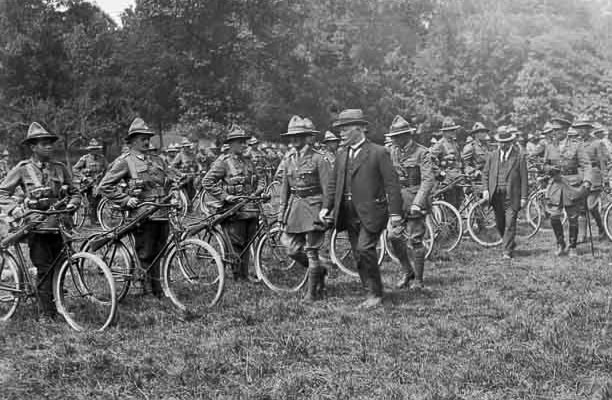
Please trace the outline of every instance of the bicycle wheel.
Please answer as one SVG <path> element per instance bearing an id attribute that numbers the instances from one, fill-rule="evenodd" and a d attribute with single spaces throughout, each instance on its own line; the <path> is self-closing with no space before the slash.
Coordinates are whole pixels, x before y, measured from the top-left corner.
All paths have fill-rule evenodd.
<path id="1" fill-rule="evenodd" d="M 75 331 L 103 331 L 112 323 L 115 317 L 117 307 L 116 290 L 112 273 L 106 264 L 96 255 L 85 252 L 80 252 L 73 255 L 62 263 L 61 267 L 56 271 L 53 281 L 54 298 L 58 312 Z"/>
<path id="2" fill-rule="evenodd" d="M 355 260 L 353 256 L 347 231 L 338 232 L 335 228 L 331 234 L 330 257 L 333 263 L 341 270 L 348 275 L 356 277 L 359 276 Z M 381 265 L 385 254 L 387 254 L 388 248 L 386 245 L 386 230 L 381 233 L 381 234 L 377 244 L 377 261 L 378 265 Z"/>
<path id="3" fill-rule="evenodd" d="M 195 237 L 179 241 L 178 246 L 172 246 L 167 253 L 162 268 L 162 286 L 165 294 L 179 310 L 200 313 L 203 309 L 211 307 L 218 303 L 224 292 L 225 276 L 223 264 L 219 255 L 211 245 Z"/>
<path id="4" fill-rule="evenodd" d="M 273 181 L 268 185 L 266 189 L 266 193 L 271 196 L 270 200 L 263 204 L 263 209 L 266 216 L 271 219 L 275 220 L 278 215 L 279 210 L 280 206 L 280 195 L 281 183 L 277 181 Z"/>
<path id="5" fill-rule="evenodd" d="M 111 201 L 107 198 L 103 198 L 99 203 L 96 211 L 98 220 L 101 227 L 105 230 L 109 230 L 114 228 L 124 223 L 126 217 L 126 213 Z"/>
<path id="6" fill-rule="evenodd" d="M 134 272 L 134 264 L 138 262 L 137 258 L 126 244 L 119 240 L 114 240 L 101 247 L 95 251 L 90 251 L 90 243 L 95 237 L 95 236 L 85 241 L 80 251 L 92 253 L 96 255 L 104 261 L 111 271 L 115 283 L 118 301 L 122 301 L 126 296 L 129 290 L 132 280 Z"/>
<path id="7" fill-rule="evenodd" d="M 228 256 L 232 251 L 231 247 L 231 243 L 229 243 L 229 240 L 220 229 L 211 227 L 202 230 L 196 233 L 196 237 L 212 246 L 221 258 L 224 265 L 229 264 Z"/>
<path id="8" fill-rule="evenodd" d="M 198 207 L 200 211 L 204 217 L 209 216 L 211 213 L 210 209 L 208 208 L 206 204 L 205 197 L 206 192 L 203 190 L 201 190 L 198 195 L 197 200 Z"/>
<path id="9" fill-rule="evenodd" d="M 83 226 L 86 218 L 89 212 L 90 205 L 86 195 L 82 195 L 81 204 L 73 214 L 72 216 L 74 228 L 78 230 Z"/>
<path id="10" fill-rule="evenodd" d="M 22 275 L 20 271 L 16 260 L 13 255 L 6 251 L 5 251 L 0 254 L 1 259 L 0 262 L 0 321 L 6 321 L 12 317 L 18 307 L 20 300 L 19 294 L 22 287 Z"/>
<path id="11" fill-rule="evenodd" d="M 425 221 L 425 232 L 422 241 L 423 245 L 426 250 L 426 260 L 430 257 L 432 253 L 434 240 L 434 233 L 432 225 L 430 218 L 430 214 L 427 214 Z M 383 233 L 383 237 L 385 241 L 385 248 L 386 252 L 394 263 L 399 263 L 399 259 L 396 254 L 395 254 L 388 237 L 388 233 L 386 229 Z"/>
<path id="12" fill-rule="evenodd" d="M 542 215 L 540 207 L 534 207 L 530 209 L 528 203 L 527 206 L 519 210 L 517 217 L 516 228 L 516 236 L 521 239 L 526 240 L 530 239 L 537 234 L 541 226 L 542 222 Z"/>
<path id="13" fill-rule="evenodd" d="M 189 198 L 186 193 L 185 190 L 177 190 L 176 192 L 175 190 L 176 196 L 176 197 L 180 205 L 179 208 L 179 215 L 181 218 L 185 218 L 189 211 L 189 207 L 190 203 Z"/>
<path id="14" fill-rule="evenodd" d="M 500 236 L 496 225 L 495 214 L 492 207 L 486 199 L 482 199 L 471 206 L 468 213 L 467 227 L 472 239 L 481 245 L 487 247 L 497 246 L 502 243 L 502 239 Z"/>
<path id="15" fill-rule="evenodd" d="M 308 277 L 307 270 L 307 266 L 301 265 L 288 257 L 286 250 L 280 239 L 282 232 L 279 227 L 274 227 L 268 232 L 261 236 L 257 242 L 255 253 L 255 265 L 258 277 L 271 289 L 276 292 L 282 293 L 297 292 L 306 282 Z"/>
<path id="16" fill-rule="evenodd" d="M 609 239 L 612 240 L 612 210 L 611 212 L 612 207 L 612 203 L 611 203 L 607 205 L 603 214 L 604 229 Z"/>
<path id="17" fill-rule="evenodd" d="M 430 217 L 430 223 L 433 230 L 433 250 L 441 252 L 449 252 L 455 249 L 460 243 L 463 233 L 463 222 L 460 214 L 456 208 L 446 201 L 437 200 L 433 202 Z"/>

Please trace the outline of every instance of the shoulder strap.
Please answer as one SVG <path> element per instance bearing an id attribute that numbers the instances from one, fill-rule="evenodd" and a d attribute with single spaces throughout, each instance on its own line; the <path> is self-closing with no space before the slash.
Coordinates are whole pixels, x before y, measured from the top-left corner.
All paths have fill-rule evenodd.
<path id="1" fill-rule="evenodd" d="M 138 174 L 136 170 L 135 164 L 132 158 L 129 155 L 125 157 L 126 164 L 127 163 L 131 179 L 136 179 L 138 178 Z"/>
<path id="2" fill-rule="evenodd" d="M 36 187 L 42 187 L 42 184 L 36 172 L 32 163 L 26 163 L 25 166 L 27 172 L 30 177 L 30 178 Z"/>

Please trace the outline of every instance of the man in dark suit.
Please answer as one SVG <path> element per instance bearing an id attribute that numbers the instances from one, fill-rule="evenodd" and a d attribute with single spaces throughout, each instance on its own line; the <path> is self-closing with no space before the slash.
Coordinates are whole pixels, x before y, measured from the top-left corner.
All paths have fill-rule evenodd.
<path id="1" fill-rule="evenodd" d="M 503 239 L 503 259 L 511 259 L 516 245 L 515 241 L 516 225 L 518 211 L 526 205 L 528 194 L 527 170 L 525 156 L 513 142 L 516 138 L 516 133 L 501 126 L 494 138 L 500 144 L 498 149 L 488 154 L 482 175 L 484 189 L 482 197 L 490 201 L 495 213 L 497 228 Z"/>
<path id="2" fill-rule="evenodd" d="M 331 212 L 337 231 L 347 230 L 361 280 L 368 290 L 368 299 L 361 304 L 359 308 L 371 308 L 382 304 L 383 288 L 376 253 L 376 244 L 390 217 L 390 223 L 393 228 L 402 223 L 402 203 L 398 178 L 389 155 L 383 146 L 376 145 L 366 139 L 365 134 L 368 123 L 359 109 L 349 109 L 341 112 L 332 126 L 339 130 L 343 147 L 337 156 L 333 173 L 330 178 L 328 192 L 319 216 L 322 220 Z"/>

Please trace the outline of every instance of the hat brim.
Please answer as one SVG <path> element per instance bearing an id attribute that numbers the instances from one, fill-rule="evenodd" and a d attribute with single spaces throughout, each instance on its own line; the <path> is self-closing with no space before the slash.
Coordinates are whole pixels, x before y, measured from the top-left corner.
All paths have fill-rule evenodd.
<path id="1" fill-rule="evenodd" d="M 246 142 L 251 138 L 248 136 L 241 137 L 243 136 L 239 137 L 230 137 L 225 139 L 224 142 L 224 143 L 228 143 L 234 141 L 242 141 Z"/>
<path id="2" fill-rule="evenodd" d="M 594 128 L 594 127 L 592 123 L 584 122 L 578 122 L 571 125 L 572 128 L 580 128 L 578 129 L 585 128 Z"/>
<path id="3" fill-rule="evenodd" d="M 560 125 L 561 127 L 561 129 L 566 129 L 573 125 L 572 124 L 570 121 L 560 118 L 553 118 L 550 121 L 551 123 L 555 123 Z"/>
<path id="4" fill-rule="evenodd" d="M 332 123 L 332 127 L 334 128 L 338 128 L 343 126 L 356 125 L 360 125 L 364 126 L 369 125 L 369 122 L 363 119 L 344 119 L 342 120 L 337 120 Z"/>
<path id="5" fill-rule="evenodd" d="M 416 133 L 416 129 L 412 128 L 406 128 L 399 130 L 390 132 L 384 135 L 386 137 L 392 137 L 397 136 L 403 134 L 414 134 Z"/>
<path id="6" fill-rule="evenodd" d="M 444 127 L 439 130 L 444 132 L 448 131 L 453 131 L 458 130 L 462 127 L 458 125 L 454 125 L 449 127 Z"/>
<path id="7" fill-rule="evenodd" d="M 495 134 L 494 137 L 495 141 L 499 142 L 500 143 L 510 142 L 516 139 L 517 137 L 516 133 L 512 133 L 510 137 L 506 138 L 502 138 L 501 139 L 500 134 Z"/>
<path id="8" fill-rule="evenodd" d="M 320 131 L 312 130 L 298 130 L 296 131 L 289 131 L 281 134 L 281 136 L 288 136 L 307 135 L 315 135 L 319 133 L 320 133 Z"/>
<path id="9" fill-rule="evenodd" d="M 486 128 L 480 128 L 482 129 L 471 130 L 470 133 L 471 134 L 483 133 L 487 133 L 491 131 L 490 130 Z"/>
<path id="10" fill-rule="evenodd" d="M 52 139 L 53 143 L 57 142 L 60 138 L 57 136 L 49 134 L 50 135 L 44 135 L 32 138 L 28 138 L 24 139 L 21 143 L 24 145 L 31 144 L 31 143 L 39 140 L 48 139 Z"/>
<path id="11" fill-rule="evenodd" d="M 332 142 L 338 142 L 342 140 L 338 138 L 330 138 L 329 139 L 325 139 L 321 142 L 323 143 Z"/>
<path id="12" fill-rule="evenodd" d="M 89 150 L 102 150 L 103 148 L 103 146 L 88 146 L 84 149 Z"/>
<path id="13" fill-rule="evenodd" d="M 139 130 L 137 131 L 133 131 L 128 133 L 128 135 L 124 138 L 127 140 L 129 140 L 135 137 L 140 135 L 145 136 L 155 136 L 155 133 L 149 130 Z"/>

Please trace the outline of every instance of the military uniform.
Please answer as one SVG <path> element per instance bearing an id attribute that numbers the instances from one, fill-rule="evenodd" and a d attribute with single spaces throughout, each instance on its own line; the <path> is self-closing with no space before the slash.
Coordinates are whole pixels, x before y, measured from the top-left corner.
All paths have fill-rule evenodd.
<path id="1" fill-rule="evenodd" d="M 82 156 L 72 168 L 74 174 L 80 178 L 80 184 L 82 193 L 87 196 L 90 206 L 90 219 L 93 224 L 97 220 L 96 212 L 100 197 L 96 192 L 95 188 L 102 176 L 107 166 L 107 162 L 103 155 L 90 153 Z"/>
<path id="2" fill-rule="evenodd" d="M 0 179 L 4 179 L 5 178 L 10 168 L 9 167 L 8 160 L 4 158 L 2 159 L 0 159 Z"/>
<path id="3" fill-rule="evenodd" d="M 590 191 L 587 197 L 587 206 L 589 211 L 597 224 L 600 238 L 605 238 L 606 234 L 601 215 L 599 210 L 601 194 L 604 186 L 608 184 L 608 173 L 607 168 L 609 159 L 607 150 L 602 142 L 598 139 L 591 139 L 585 146 L 585 151 L 591 163 L 592 174 L 592 178 Z"/>
<path id="4" fill-rule="evenodd" d="M 445 172 L 446 176 L 445 180 L 450 181 L 462 173 L 463 167 L 463 163 L 457 142 L 454 140 L 449 140 L 446 138 L 442 138 L 432 146 L 430 152 L 437 167 Z M 460 207 L 463 197 L 462 187 L 454 186 L 444 193 L 445 200 L 457 208 Z"/>
<path id="5" fill-rule="evenodd" d="M 566 247 L 561 219 L 564 208 L 569 222 L 569 249 L 575 249 L 577 244 L 578 228 L 578 217 L 583 205 L 587 192 L 581 185 L 585 182 L 592 183 L 592 171 L 591 162 L 582 144 L 576 140 L 569 137 L 557 144 L 551 143 L 546 147 L 544 159 L 544 170 L 552 176 L 552 181 L 547 191 L 548 207 L 551 218 L 551 223 L 559 248 L 559 254 L 563 252 Z"/>
<path id="6" fill-rule="evenodd" d="M 199 172 L 199 168 L 197 160 L 195 155 L 184 153 L 186 152 L 179 152 L 176 156 L 172 162 L 171 167 L 179 171 L 187 176 L 185 182 L 184 187 L 189 199 L 193 199 L 196 193 L 195 184 L 195 174 Z"/>
<path id="7" fill-rule="evenodd" d="M 17 164 L 0 183 L 0 207 L 3 213 L 11 215 L 17 207 L 22 207 L 13 196 L 17 188 L 21 188 L 26 197 L 25 206 L 32 209 L 46 210 L 56 202 L 68 196 L 69 200 L 68 205 L 76 208 L 80 205 L 81 199 L 78 190 L 74 187 L 70 173 L 64 164 L 55 161 L 41 162 L 33 157 Z M 31 232 L 27 240 L 30 258 L 33 264 L 37 269 L 37 283 L 40 305 L 44 314 L 52 316 L 56 313 L 52 291 L 52 285 L 54 261 L 62 255 L 63 240 L 60 233 L 46 230 L 58 227 L 58 217 L 48 217 L 45 222 L 39 227 L 45 230 Z M 50 134 L 37 123 L 32 123 L 29 129 L 27 138 L 24 143 L 37 139 L 50 138 L 57 141 L 57 136 Z"/>
<path id="8" fill-rule="evenodd" d="M 242 155 L 230 153 L 219 156 L 204 177 L 202 183 L 204 188 L 213 200 L 208 205 L 215 210 L 227 207 L 226 199 L 228 195 L 237 196 L 249 196 L 261 194 L 265 188 L 263 181 L 256 172 L 253 163 Z M 245 248 L 248 241 L 257 231 L 259 208 L 256 204 L 248 203 L 231 218 L 223 222 L 222 226 L 226 231 L 237 254 L 243 254 L 239 265 L 235 265 L 234 279 L 248 279 L 249 251 Z M 227 138 L 238 136 L 238 132 L 245 132 L 236 127 L 236 131 Z M 239 133 L 246 137 L 246 133 Z"/>
<path id="9" fill-rule="evenodd" d="M 465 166 L 471 168 L 472 171 L 481 171 L 484 166 L 486 159 L 486 155 L 489 151 L 487 149 L 479 140 L 475 139 L 465 145 L 461 153 L 461 157 L 463 161 Z"/>
<path id="10" fill-rule="evenodd" d="M 327 185 L 331 168 L 331 164 L 322 151 L 316 150 L 307 144 L 301 150 L 294 149 L 286 155 L 284 161 L 285 167 L 281 179 L 280 208 L 280 221 L 285 227 L 281 240 L 287 249 L 289 257 L 309 269 L 309 277 L 315 285 L 313 297 L 321 297 L 324 286 L 321 282 L 325 275 L 325 269 L 323 265 L 328 260 L 320 259 L 319 250 L 324 244 L 326 227 L 321 224 L 318 218 L 318 214 L 322 207 L 323 199 L 327 191 Z M 292 120 L 294 124 L 299 123 L 304 124 L 304 120 Z"/>
<path id="11" fill-rule="evenodd" d="M 391 147 L 391 160 L 397 172 L 401 188 L 403 217 L 405 224 L 389 229 L 388 236 L 392 247 L 399 259 L 405 276 L 398 286 L 403 287 L 407 285 L 415 277 L 418 286 L 422 286 L 423 282 L 424 264 L 426 250 L 423 244 L 423 240 L 426 229 L 425 224 L 425 214 L 431 209 L 431 192 L 436 182 L 437 168 L 427 148 L 413 141 L 402 147 L 395 145 Z M 400 116 L 396 116 L 391 126 L 390 132 L 386 137 L 391 137 L 403 134 L 414 135 L 414 129 L 410 128 L 408 122 Z M 419 206 L 421 212 L 411 213 L 411 205 Z M 408 246 L 405 244 L 408 237 Z"/>
<path id="12" fill-rule="evenodd" d="M 131 149 L 117 158 L 102 179 L 99 185 L 100 193 L 116 204 L 126 208 L 130 198 L 135 197 L 141 202 L 148 201 L 157 202 L 168 194 L 174 176 L 172 172 L 159 156 L 150 156 Z M 167 217 L 167 210 L 160 209 L 145 221 L 140 224 L 134 235 L 137 254 L 142 264 L 143 268 L 148 269 L 148 277 L 151 281 L 153 293 L 159 297 L 163 294 L 160 281 L 160 264 L 150 265 L 166 242 L 169 232 L 169 223 Z M 128 133 L 128 138 L 138 135 L 154 135 L 140 118 L 136 118 L 132 124 Z M 122 189 L 119 184 L 122 180 L 128 182 L 128 188 L 127 192 Z M 138 215 L 139 209 L 137 208 L 131 211 L 132 216 Z"/>

